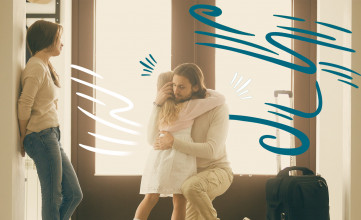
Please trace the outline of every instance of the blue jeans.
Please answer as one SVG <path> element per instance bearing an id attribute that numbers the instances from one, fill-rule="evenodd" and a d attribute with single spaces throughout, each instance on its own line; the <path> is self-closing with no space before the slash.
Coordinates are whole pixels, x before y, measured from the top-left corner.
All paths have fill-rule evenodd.
<path id="1" fill-rule="evenodd" d="M 41 187 L 42 201 L 42 220 L 68 220 L 71 216 L 82 199 L 83 195 L 75 172 L 60 143 L 60 132 L 59 127 L 53 127 L 38 132 L 34 132 L 27 135 L 24 140 L 24 148 L 27 154 L 34 160 L 39 178 Z"/>

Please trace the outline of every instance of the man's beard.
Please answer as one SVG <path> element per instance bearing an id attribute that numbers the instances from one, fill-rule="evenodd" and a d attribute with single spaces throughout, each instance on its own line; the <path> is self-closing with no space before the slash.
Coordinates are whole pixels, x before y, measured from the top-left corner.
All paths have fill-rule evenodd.
<path id="1" fill-rule="evenodd" d="M 178 103 L 182 103 L 188 101 L 192 98 L 192 93 L 190 96 L 184 99 L 179 99 L 175 98 L 175 102 Z"/>

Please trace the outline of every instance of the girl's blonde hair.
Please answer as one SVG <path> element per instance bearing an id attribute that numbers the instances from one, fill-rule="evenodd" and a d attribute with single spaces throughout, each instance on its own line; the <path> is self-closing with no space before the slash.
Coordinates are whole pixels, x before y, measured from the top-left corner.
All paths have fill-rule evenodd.
<path id="1" fill-rule="evenodd" d="M 164 104 L 163 104 L 159 113 L 159 118 L 158 125 L 161 126 L 165 126 L 170 125 L 170 124 L 178 119 L 178 115 L 182 106 L 182 104 L 177 104 L 175 101 L 174 97 L 167 99 Z M 174 73 L 170 71 L 168 72 L 161 73 L 158 77 L 157 88 L 158 91 L 167 83 L 172 81 Z"/>

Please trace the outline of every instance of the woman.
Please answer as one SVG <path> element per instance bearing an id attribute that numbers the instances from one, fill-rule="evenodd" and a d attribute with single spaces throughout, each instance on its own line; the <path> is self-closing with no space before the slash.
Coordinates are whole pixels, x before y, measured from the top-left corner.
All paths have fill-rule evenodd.
<path id="1" fill-rule="evenodd" d="M 68 220 L 82 199 L 82 192 L 77 177 L 73 168 L 60 143 L 60 133 L 57 109 L 58 91 L 60 87 L 59 78 L 57 74 L 49 61 L 50 57 L 58 56 L 63 46 L 61 42 L 62 26 L 48 21 L 39 20 L 29 27 L 26 38 L 28 48 L 32 55 L 22 73 L 21 78 L 22 91 L 18 103 L 18 115 L 21 138 L 21 154 L 25 157 L 25 152 L 34 160 L 39 178 L 41 187 L 42 201 L 42 220 Z"/>

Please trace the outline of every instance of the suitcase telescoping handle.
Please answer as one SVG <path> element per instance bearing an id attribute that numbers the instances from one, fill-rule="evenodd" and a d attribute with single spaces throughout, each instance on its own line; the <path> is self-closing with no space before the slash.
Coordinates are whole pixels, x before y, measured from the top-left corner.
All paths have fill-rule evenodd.
<path id="1" fill-rule="evenodd" d="M 290 107 L 293 108 L 293 91 L 291 90 L 274 90 L 275 104 L 278 105 L 278 96 L 281 95 L 288 95 L 290 102 Z M 280 172 L 281 170 L 281 155 L 277 154 L 276 157 L 277 168 L 277 172 Z M 279 149 L 280 147 L 280 130 L 278 127 L 276 130 L 276 145 Z M 290 166 L 295 166 L 296 164 L 296 157 L 294 156 L 290 156 Z M 293 148 L 295 147 L 295 143 L 294 136 L 292 135 L 290 135 L 290 142 L 291 146 L 289 147 Z M 279 115 L 276 114 L 276 122 L 279 123 Z M 294 127 L 294 124 L 292 119 L 289 126 Z M 295 171 L 290 174 L 292 175 L 296 175 Z M 278 108 L 276 108 L 276 113 L 278 113 Z M 293 116 L 291 113 L 290 115 L 291 119 Z"/>
<path id="2" fill-rule="evenodd" d="M 275 90 L 274 93 L 274 97 L 278 97 L 279 94 L 286 94 L 290 97 L 288 98 L 292 98 L 293 95 L 291 94 L 293 94 L 292 91 L 286 90 Z"/>
<path id="3" fill-rule="evenodd" d="M 292 167 L 288 167 L 280 171 L 277 176 L 280 177 L 289 176 L 289 171 L 295 170 L 299 170 L 303 172 L 303 175 L 314 175 L 314 172 L 311 170 L 305 167 L 293 166 Z"/>

